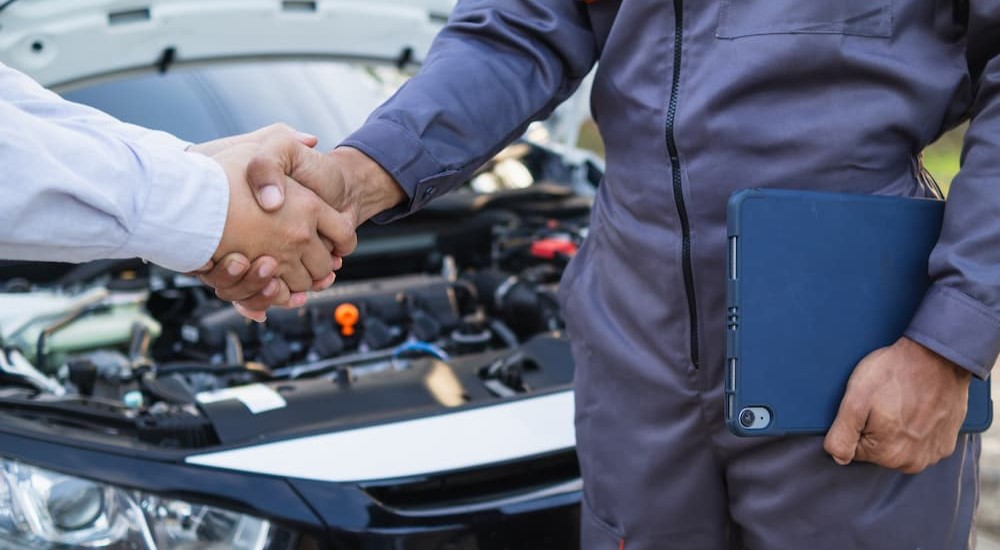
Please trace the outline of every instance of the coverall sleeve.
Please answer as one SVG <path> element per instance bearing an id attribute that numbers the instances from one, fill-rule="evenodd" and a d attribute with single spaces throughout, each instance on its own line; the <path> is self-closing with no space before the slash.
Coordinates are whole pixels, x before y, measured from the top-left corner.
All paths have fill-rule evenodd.
<path id="1" fill-rule="evenodd" d="M 10 68 L 0 65 L 0 189 L 4 200 L 0 208 L 0 258 L 80 262 L 103 258 L 139 257 L 178 271 L 195 270 L 211 258 L 221 238 L 228 210 L 229 184 L 222 167 L 209 158 L 184 151 L 185 142 L 118 121 L 103 113 L 61 99 Z"/>
<path id="2" fill-rule="evenodd" d="M 971 119 L 963 150 L 961 169 L 953 183 L 947 200 L 942 233 L 931 257 L 929 267 L 933 283 L 906 332 L 907 336 L 983 378 L 988 375 L 1000 351 L 1000 39 L 1000 0 L 975 0 L 969 3 L 968 52 L 974 91 Z"/>
<path id="3" fill-rule="evenodd" d="M 375 217 L 378 222 L 388 221 L 422 208 L 427 202 L 466 181 L 472 172 L 525 130 L 530 122 L 544 118 L 562 101 L 571 95 L 595 63 L 598 52 L 583 0 L 459 0 L 446 26 L 435 40 L 421 70 L 397 94 L 377 109 L 363 126 L 341 144 L 361 150 L 388 171 L 409 195 L 409 203 Z"/>

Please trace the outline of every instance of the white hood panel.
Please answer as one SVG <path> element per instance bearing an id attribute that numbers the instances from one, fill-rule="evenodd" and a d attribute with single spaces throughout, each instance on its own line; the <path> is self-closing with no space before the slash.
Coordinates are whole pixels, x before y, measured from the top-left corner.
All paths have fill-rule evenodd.
<path id="1" fill-rule="evenodd" d="M 26 73 L 50 87 L 127 71 L 146 70 L 155 67 L 166 51 L 173 49 L 176 61 L 186 63 L 230 58 L 305 57 L 331 57 L 397 60 L 409 49 L 413 61 L 421 61 L 454 4 L 454 0 L 336 0 L 298 1 L 259 0 L 19 0 L 0 14 L 0 61 Z"/>
<path id="2" fill-rule="evenodd" d="M 405 421 L 191 456 L 186 459 L 186 463 L 215 468 L 329 482 L 349 482 L 419 476 L 480 466 L 571 449 L 575 446 L 573 393 L 567 391 L 508 403 Z"/>

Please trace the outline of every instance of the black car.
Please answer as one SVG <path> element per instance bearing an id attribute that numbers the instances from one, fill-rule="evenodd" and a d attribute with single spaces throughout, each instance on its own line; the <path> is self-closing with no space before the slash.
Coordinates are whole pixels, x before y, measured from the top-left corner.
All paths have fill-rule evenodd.
<path id="1" fill-rule="evenodd" d="M 555 293 L 563 269 L 582 242 L 602 164 L 594 156 L 571 147 L 579 127 L 578 100 L 497 156 L 465 186 L 417 214 L 393 224 L 361 227 L 358 246 L 330 290 L 314 294 L 303 309 L 271 311 L 265 324 L 249 323 L 195 279 L 133 260 L 78 265 L 2 262 L 0 273 L 0 549 L 261 550 L 312 549 L 576 549 L 581 482 L 574 450 L 572 381 L 573 363 Z M 195 142 L 253 130 L 279 120 L 320 136 L 322 148 L 334 146 L 417 67 L 430 40 L 446 19 L 450 0 L 364 1 L 192 0 L 120 1 L 27 0 L 0 4 L 0 60 L 39 79 L 72 100 L 93 105 L 130 122 L 165 130 Z"/>

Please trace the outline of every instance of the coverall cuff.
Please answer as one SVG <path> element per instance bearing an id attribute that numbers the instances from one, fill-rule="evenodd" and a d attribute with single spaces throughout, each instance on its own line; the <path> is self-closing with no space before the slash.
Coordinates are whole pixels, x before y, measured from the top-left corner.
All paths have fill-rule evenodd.
<path id="1" fill-rule="evenodd" d="M 347 138 L 339 145 L 357 149 L 371 158 L 390 174 L 403 189 L 409 198 L 409 200 L 372 218 L 377 223 L 387 223 L 416 211 L 426 205 L 430 200 L 447 190 L 435 183 L 440 179 L 454 174 L 456 171 L 445 171 L 439 162 L 427 150 L 416 135 L 402 126 L 391 121 L 378 119 L 366 122 L 362 127 Z"/>
<path id="2" fill-rule="evenodd" d="M 211 259 L 220 242 L 227 218 L 229 198 L 229 183 L 223 168 L 212 159 L 199 154 L 153 147 L 138 147 L 135 152 L 150 169 L 149 186 L 141 212 L 126 241 L 119 251 L 119 257 L 138 257 L 177 272 L 189 272 L 198 269 Z"/>
<path id="3" fill-rule="evenodd" d="M 980 379 L 987 377 L 1000 351 L 1000 319 L 984 305 L 957 289 L 939 284 L 935 284 L 929 289 L 905 333 L 907 337 L 923 345 L 967 370 Z"/>

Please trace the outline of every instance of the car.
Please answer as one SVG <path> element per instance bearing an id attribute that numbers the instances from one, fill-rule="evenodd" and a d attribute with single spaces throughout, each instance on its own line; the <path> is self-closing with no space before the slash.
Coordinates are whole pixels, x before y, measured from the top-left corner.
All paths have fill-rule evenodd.
<path id="1" fill-rule="evenodd" d="M 587 102 L 583 93 L 491 160 L 465 185 L 416 214 L 389 225 L 364 225 L 336 284 L 297 310 L 273 310 L 264 324 L 247 322 L 196 279 L 130 259 L 75 265 L 5 261 L 0 268 L 0 549 L 215 550 L 368 549 L 515 550 L 577 548 L 582 483 L 574 450 L 572 381 L 574 364 L 556 295 L 560 275 L 587 235 L 588 217 L 603 167 L 597 156 L 574 147 Z M 70 99 L 98 107 L 124 120 L 164 130 L 196 142 L 251 130 L 279 120 L 318 135 L 324 148 L 335 146 L 416 69 L 452 6 L 451 0 L 87 0 L 9 0 L 0 4 L 0 61 L 32 76 Z"/>

